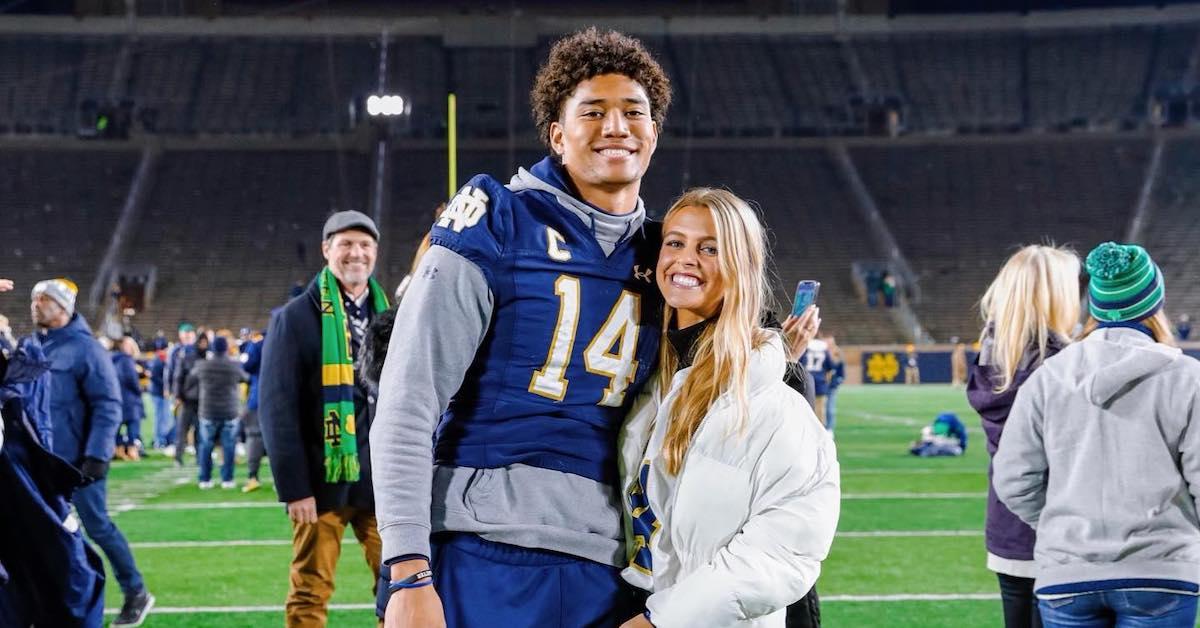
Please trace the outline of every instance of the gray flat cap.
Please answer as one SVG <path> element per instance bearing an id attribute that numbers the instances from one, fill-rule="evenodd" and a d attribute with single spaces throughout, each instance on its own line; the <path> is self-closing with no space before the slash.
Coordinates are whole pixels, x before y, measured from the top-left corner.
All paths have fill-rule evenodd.
<path id="1" fill-rule="evenodd" d="M 380 238 L 380 234 L 373 220 L 362 212 L 350 210 L 333 213 L 325 223 L 323 229 L 323 240 L 327 240 L 337 233 L 351 229 L 357 229 L 372 235 L 377 242 Z"/>

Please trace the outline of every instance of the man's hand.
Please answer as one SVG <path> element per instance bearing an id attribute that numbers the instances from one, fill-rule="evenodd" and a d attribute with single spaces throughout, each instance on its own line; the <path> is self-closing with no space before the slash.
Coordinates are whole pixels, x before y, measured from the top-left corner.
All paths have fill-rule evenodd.
<path id="1" fill-rule="evenodd" d="M 819 306 L 811 305 L 799 317 L 789 316 L 784 322 L 782 328 L 785 338 L 787 355 L 789 362 L 795 362 L 804 354 L 810 341 L 817 335 L 821 323 Z"/>
<path id="2" fill-rule="evenodd" d="M 315 497 L 309 497 L 302 499 L 286 503 L 289 518 L 295 523 L 300 524 L 315 524 L 318 520 Z"/>
<path id="3" fill-rule="evenodd" d="M 96 482 L 104 479 L 108 471 L 109 463 L 95 458 L 85 457 L 80 467 L 80 471 L 85 478 L 92 482 Z"/>
<path id="4" fill-rule="evenodd" d="M 445 628 L 446 624 L 443 606 L 437 593 L 431 585 L 418 588 L 401 590 L 391 595 L 387 604 L 384 621 L 384 628 Z"/>
<path id="5" fill-rule="evenodd" d="M 12 280 L 0 278 L 0 292 L 5 292 L 10 291 L 14 289 L 14 283 Z"/>
<path id="6" fill-rule="evenodd" d="M 653 624 L 642 614 L 640 614 L 622 624 L 620 628 L 654 628 Z"/>

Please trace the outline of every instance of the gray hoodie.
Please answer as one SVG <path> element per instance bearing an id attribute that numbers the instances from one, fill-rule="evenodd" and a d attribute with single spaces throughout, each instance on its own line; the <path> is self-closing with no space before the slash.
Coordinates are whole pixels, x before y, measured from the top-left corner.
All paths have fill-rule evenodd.
<path id="1" fill-rule="evenodd" d="M 1196 501 L 1200 492 L 1200 363 L 1132 328 L 1101 329 L 1049 359 L 1026 381 L 1016 398 L 994 460 L 994 489 L 1005 505 L 1038 532 L 1034 555 L 1037 566 L 1036 587 L 1129 578 L 1171 579 L 1200 584 L 1200 523 Z"/>

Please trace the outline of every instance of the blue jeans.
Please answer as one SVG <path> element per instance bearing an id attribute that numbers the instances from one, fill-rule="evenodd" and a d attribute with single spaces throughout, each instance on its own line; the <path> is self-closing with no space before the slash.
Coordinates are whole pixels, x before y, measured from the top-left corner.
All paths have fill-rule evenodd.
<path id="1" fill-rule="evenodd" d="M 212 456 L 216 440 L 219 435 L 222 451 L 221 482 L 233 482 L 237 419 L 203 418 L 200 423 L 200 444 L 198 452 L 200 481 L 210 481 L 212 476 Z"/>
<path id="2" fill-rule="evenodd" d="M 823 417 L 827 431 L 832 432 L 834 431 L 836 420 L 836 397 L 837 387 L 829 387 L 825 404 L 825 417 Z"/>
<path id="3" fill-rule="evenodd" d="M 1197 596 L 1155 591 L 1112 590 L 1077 595 L 1067 598 L 1039 601 L 1038 605 L 1045 628 L 1194 628 L 1197 614 Z"/>
<path id="4" fill-rule="evenodd" d="M 144 587 L 142 576 L 138 570 L 126 539 L 108 515 L 106 505 L 106 480 L 101 480 L 77 489 L 72 500 L 85 531 L 95 544 L 99 546 L 109 561 L 124 594 L 129 595 L 141 591 Z"/>
<path id="5" fill-rule="evenodd" d="M 162 448 L 174 443 L 175 419 L 167 402 L 166 398 L 162 396 L 152 395 L 155 421 L 155 447 Z"/>

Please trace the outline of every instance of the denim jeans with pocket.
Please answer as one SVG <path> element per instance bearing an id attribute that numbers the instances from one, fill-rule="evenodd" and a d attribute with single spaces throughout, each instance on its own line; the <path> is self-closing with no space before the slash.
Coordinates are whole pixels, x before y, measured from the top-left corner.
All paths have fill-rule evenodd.
<path id="1" fill-rule="evenodd" d="M 1050 628 L 1194 628 L 1197 614 L 1197 597 L 1193 595 L 1160 591 L 1136 590 L 1112 590 L 1081 594 L 1059 599 L 1041 599 L 1038 604 L 1044 626 Z"/>
<path id="2" fill-rule="evenodd" d="M 233 482 L 234 469 L 237 423 L 237 419 L 203 418 L 200 423 L 200 445 L 198 449 L 199 481 L 211 481 L 212 473 L 212 456 L 216 441 L 219 436 L 222 449 L 221 482 Z"/>

